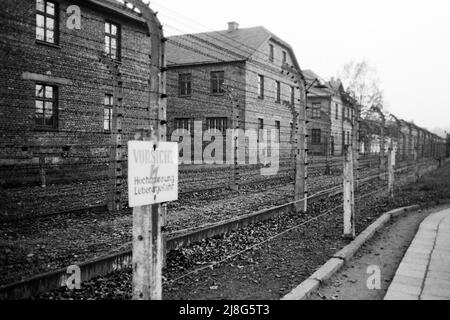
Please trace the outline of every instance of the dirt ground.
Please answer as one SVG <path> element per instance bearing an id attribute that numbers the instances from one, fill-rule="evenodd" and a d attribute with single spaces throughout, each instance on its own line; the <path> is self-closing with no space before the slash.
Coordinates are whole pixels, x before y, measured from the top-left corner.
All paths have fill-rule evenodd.
<path id="1" fill-rule="evenodd" d="M 382 300 L 404 255 L 415 235 L 421 222 L 430 214 L 449 208 L 450 208 L 450 203 L 426 210 L 419 210 L 394 219 L 389 225 L 376 234 L 369 242 L 365 244 L 347 265 L 334 276 L 328 280 L 326 285 L 321 287 L 318 291 L 310 297 L 310 300 Z M 367 282 L 373 271 L 368 270 L 368 266 L 379 266 L 381 273 L 381 289 L 368 289 Z"/>

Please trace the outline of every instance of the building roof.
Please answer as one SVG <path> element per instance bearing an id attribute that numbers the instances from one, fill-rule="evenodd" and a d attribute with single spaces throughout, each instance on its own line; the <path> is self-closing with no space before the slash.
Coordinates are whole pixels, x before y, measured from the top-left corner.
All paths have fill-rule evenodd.
<path id="1" fill-rule="evenodd" d="M 258 26 L 249 28 L 241 28 L 231 31 L 225 30 L 208 32 L 193 34 L 188 34 L 168 37 L 166 48 L 167 65 L 188 65 L 210 63 L 225 62 L 242 61 L 251 59 L 259 54 L 264 55 L 259 50 L 264 43 L 271 39 L 285 47 L 290 53 L 294 62 L 294 66 L 299 69 L 298 63 L 296 59 L 293 51 L 289 44 L 270 32 L 264 27 Z"/>
<path id="2" fill-rule="evenodd" d="M 306 69 L 302 71 L 306 81 L 308 81 L 310 83 L 316 79 L 320 79 L 320 77 L 315 73 L 311 70 L 310 69 Z"/>
<path id="3" fill-rule="evenodd" d="M 90 3 L 115 12 L 120 14 L 125 17 L 129 18 L 136 21 L 143 22 L 145 23 L 145 21 L 142 17 L 141 14 L 129 8 L 121 2 L 117 0 L 88 0 L 86 1 Z"/>
<path id="4" fill-rule="evenodd" d="M 304 77 L 306 82 L 306 88 L 310 87 L 308 91 L 308 97 L 312 98 L 317 97 L 330 97 L 333 93 L 327 82 L 323 81 L 322 78 L 311 70 L 307 69 L 302 71 Z M 325 86 L 327 87 L 324 88 L 319 88 L 314 85 L 312 87 L 311 85 L 315 79 L 319 79 L 320 83 Z"/>

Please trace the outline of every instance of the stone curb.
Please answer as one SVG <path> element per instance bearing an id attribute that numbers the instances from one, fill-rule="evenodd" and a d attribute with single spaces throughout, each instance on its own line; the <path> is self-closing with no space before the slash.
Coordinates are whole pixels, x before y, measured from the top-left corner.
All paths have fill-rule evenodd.
<path id="1" fill-rule="evenodd" d="M 389 222 L 391 218 L 399 216 L 407 212 L 416 210 L 420 208 L 419 204 L 392 210 L 382 215 L 361 233 L 349 244 L 339 251 L 308 278 L 281 299 L 282 300 L 304 300 L 319 289 L 320 285 L 327 281 L 330 278 L 347 262 L 351 259 L 360 247 L 366 242 L 373 237 L 375 233 Z"/>

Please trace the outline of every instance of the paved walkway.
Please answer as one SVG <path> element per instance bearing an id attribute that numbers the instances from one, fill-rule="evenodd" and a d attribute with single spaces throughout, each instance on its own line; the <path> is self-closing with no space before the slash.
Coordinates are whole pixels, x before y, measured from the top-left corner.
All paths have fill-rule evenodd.
<path id="1" fill-rule="evenodd" d="M 400 264 L 397 270 L 393 280 L 384 298 L 386 300 L 450 300 L 450 209 L 448 209 L 429 216 L 422 222 L 416 235 Z"/>

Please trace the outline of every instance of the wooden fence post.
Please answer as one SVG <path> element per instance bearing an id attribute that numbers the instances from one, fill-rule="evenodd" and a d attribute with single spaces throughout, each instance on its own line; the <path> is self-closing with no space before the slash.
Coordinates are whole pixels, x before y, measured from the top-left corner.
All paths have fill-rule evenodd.
<path id="1" fill-rule="evenodd" d="M 133 208 L 133 226 L 132 265 L 133 269 L 132 288 L 133 300 L 162 300 L 162 276 L 163 254 L 163 245 L 161 227 L 161 223 L 164 218 L 163 206 L 159 204 L 153 204 L 149 205 L 139 206 Z M 155 147 L 157 142 L 153 139 L 149 139 L 153 132 L 142 130 L 135 135 L 135 140 L 149 140 L 155 143 Z"/>
<path id="2" fill-rule="evenodd" d="M 347 144 L 344 148 L 343 178 L 343 198 L 344 202 L 343 206 L 344 210 L 344 238 L 355 238 L 355 223 L 354 200 L 354 186 L 353 163 L 353 150 Z"/>

